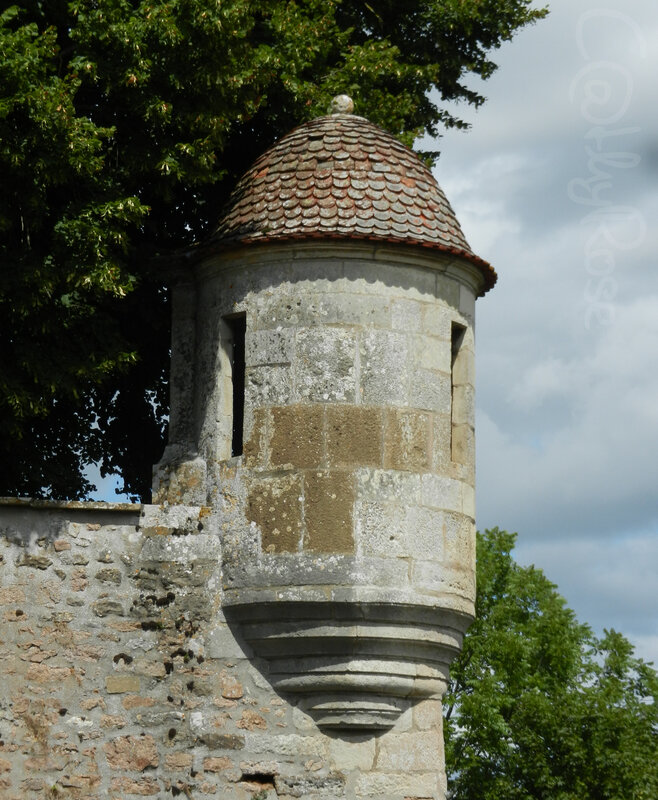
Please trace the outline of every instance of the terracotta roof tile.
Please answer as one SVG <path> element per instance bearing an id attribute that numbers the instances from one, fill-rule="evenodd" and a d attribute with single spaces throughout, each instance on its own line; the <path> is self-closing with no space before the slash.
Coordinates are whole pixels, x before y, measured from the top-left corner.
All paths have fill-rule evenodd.
<path id="1" fill-rule="evenodd" d="M 335 114 L 313 120 L 292 130 L 261 156 L 239 182 L 215 231 L 208 244 L 254 243 L 301 238 L 362 238 L 425 246 L 462 256 L 479 267 L 485 280 L 485 290 L 494 285 L 497 276 L 491 266 L 472 252 L 449 203 L 431 173 L 417 156 L 388 133 L 363 118 L 347 114 Z"/>

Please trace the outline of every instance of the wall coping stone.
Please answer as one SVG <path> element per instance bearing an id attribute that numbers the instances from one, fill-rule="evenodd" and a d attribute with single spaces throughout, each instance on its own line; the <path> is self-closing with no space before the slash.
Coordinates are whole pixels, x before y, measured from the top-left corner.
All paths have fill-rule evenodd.
<path id="1" fill-rule="evenodd" d="M 0 497 L 0 507 L 26 508 L 38 510 L 55 511 L 75 511 L 126 512 L 139 513 L 143 507 L 142 504 L 128 503 L 116 503 L 101 501 L 69 501 L 34 498 L 10 497 Z"/>

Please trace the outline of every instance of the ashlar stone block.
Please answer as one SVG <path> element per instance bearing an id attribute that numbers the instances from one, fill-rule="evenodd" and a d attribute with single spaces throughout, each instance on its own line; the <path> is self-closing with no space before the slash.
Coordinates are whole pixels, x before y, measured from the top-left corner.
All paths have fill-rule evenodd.
<path id="1" fill-rule="evenodd" d="M 313 324 L 317 323 L 317 308 L 308 295 L 293 297 L 279 292 L 273 294 L 269 293 L 254 297 L 255 302 L 250 305 L 250 318 L 253 329 L 262 330 L 288 328 L 295 328 L 302 325 Z"/>
<path id="2" fill-rule="evenodd" d="M 445 340 L 436 336 L 421 335 L 417 335 L 412 338 L 415 362 L 421 368 L 445 373 L 446 375 L 450 375 L 451 367 L 451 351 L 449 343 Z"/>
<path id="3" fill-rule="evenodd" d="M 414 562 L 412 578 L 413 585 L 420 591 L 434 595 L 450 597 L 452 608 L 461 609 L 468 614 L 474 614 L 473 599 L 475 592 L 475 576 L 473 570 L 453 567 L 435 560 L 419 561 Z"/>
<path id="4" fill-rule="evenodd" d="M 451 338 L 451 316 L 447 314 L 444 306 L 435 304 L 424 304 L 422 310 L 422 331 L 427 334 L 434 336 L 449 342 Z"/>
<path id="5" fill-rule="evenodd" d="M 431 473 L 427 473 L 422 476 L 422 502 L 425 506 L 452 511 L 461 512 L 462 508 L 462 482 L 453 479 L 445 476 Z"/>
<path id="6" fill-rule="evenodd" d="M 424 304 L 417 301 L 405 299 L 398 299 L 391 302 L 391 324 L 393 329 L 402 331 L 406 333 L 421 331 L 422 322 L 422 311 Z"/>
<path id="7" fill-rule="evenodd" d="M 289 366 L 275 365 L 267 365 L 247 368 L 245 376 L 245 409 L 252 409 L 268 405 L 283 405 L 289 402 L 292 391 L 292 374 Z"/>
<path id="8" fill-rule="evenodd" d="M 475 415 L 475 399 L 473 386 L 466 384 L 453 386 L 453 411 L 452 418 L 455 425 L 463 424 L 474 425 Z"/>
<path id="9" fill-rule="evenodd" d="M 348 292 L 319 294 L 315 299 L 318 316 L 324 324 L 354 325 L 360 328 L 377 327 L 377 328 L 390 327 L 390 305 L 387 297 L 368 293 Z"/>
<path id="10" fill-rule="evenodd" d="M 395 262 L 391 261 L 389 256 L 375 252 L 376 263 L 365 260 L 350 259 L 344 262 L 344 274 L 351 282 L 355 291 L 375 291 L 382 294 L 388 293 L 393 286 L 397 290 L 402 284 L 406 298 L 423 301 L 428 300 L 434 296 L 436 289 L 436 274 L 434 270 L 404 265 L 404 271 L 400 269 L 401 256 L 396 255 Z"/>
<path id="11" fill-rule="evenodd" d="M 249 367 L 277 364 L 288 364 L 293 360 L 294 344 L 294 329 L 274 329 L 259 331 L 247 331 L 245 343 L 245 362 Z"/>
<path id="12" fill-rule="evenodd" d="M 306 472 L 304 479 L 304 517 L 306 525 L 306 534 L 304 540 L 304 550 L 329 553 L 354 553 L 353 523 L 352 523 L 354 499 L 354 476 L 352 472 L 332 471 Z"/>
<path id="13" fill-rule="evenodd" d="M 462 485 L 462 512 L 474 520 L 475 518 L 475 492 L 474 487 L 464 482 Z"/>
<path id="14" fill-rule="evenodd" d="M 391 558 L 397 558 L 406 556 L 405 529 L 405 507 L 395 503 L 383 503 L 374 501 L 357 501 L 355 511 L 355 523 L 358 553 L 367 556 L 383 556 Z"/>
<path id="15" fill-rule="evenodd" d="M 324 411 L 322 405 L 308 405 L 297 404 L 290 406 L 276 407 L 271 410 L 270 465 L 275 468 L 291 466 L 297 468 L 317 468 L 322 465 L 323 455 L 323 441 Z"/>
<path id="16" fill-rule="evenodd" d="M 410 505 L 403 506 L 393 503 L 384 503 L 359 501 L 356 506 L 358 552 L 366 556 L 375 556 L 393 558 L 441 558 L 443 553 L 443 512 L 437 510 Z"/>
<path id="17" fill-rule="evenodd" d="M 410 506 L 405 518 L 408 553 L 416 559 L 428 558 L 433 559 L 442 559 L 444 555 L 444 542 L 442 534 L 444 521 L 444 512 L 433 509 L 422 507 Z"/>
<path id="18" fill-rule="evenodd" d="M 446 563 L 463 566 L 475 566 L 475 533 L 472 519 L 461 514 L 448 514 L 444 515 L 442 524 L 444 544 L 444 554 Z"/>
<path id="19" fill-rule="evenodd" d="M 246 468 L 262 468 L 266 466 L 267 458 L 267 451 L 268 429 L 270 413 L 270 409 L 261 407 L 254 410 L 250 420 L 249 429 L 244 431 L 246 436 L 243 451 L 243 462 Z"/>
<path id="20" fill-rule="evenodd" d="M 192 536 L 182 536 L 160 535 L 148 536 L 143 539 L 143 546 L 139 557 L 145 561 L 163 562 L 167 564 L 175 563 L 185 565 L 195 561 L 203 560 L 209 563 L 217 562 L 220 555 L 221 544 L 216 536 L 212 534 L 199 534 Z"/>
<path id="21" fill-rule="evenodd" d="M 303 552 L 296 555 L 294 561 L 279 554 L 264 554 L 259 562 L 250 563 L 239 571 L 238 593 L 241 599 L 250 598 L 275 602 L 282 600 L 306 600 L 310 596 L 313 603 L 321 596 L 314 587 L 332 585 L 331 596 L 338 602 L 352 602 L 354 597 L 354 586 L 371 586 L 388 588 L 406 585 L 408 573 L 408 564 L 389 558 L 376 558 L 362 559 L 350 553 L 330 553 L 328 558 L 321 552 Z M 232 589 L 231 575 L 224 573 L 225 585 Z M 291 587 L 285 590 L 270 587 L 280 586 L 287 580 Z M 345 577 L 350 575 L 350 586 L 345 585 Z M 326 592 L 322 589 L 322 596 L 326 599 Z"/>
<path id="22" fill-rule="evenodd" d="M 344 738 L 330 739 L 329 744 L 330 755 L 336 768 L 343 770 L 363 770 L 368 771 L 372 769 L 375 757 L 375 738 L 364 739 L 358 736 L 349 736 Z"/>
<path id="23" fill-rule="evenodd" d="M 376 772 L 360 775 L 356 781 L 355 790 L 355 800 L 361 800 L 365 798 L 401 798 L 413 797 L 431 800 L 440 796 L 437 790 L 438 777 L 435 770 L 413 774 Z M 436 763 L 436 756 L 434 756 L 428 767 Z"/>
<path id="24" fill-rule="evenodd" d="M 356 347 L 356 333 L 348 329 L 319 327 L 299 330 L 296 338 L 297 356 L 295 364 L 295 397 L 297 401 L 308 402 L 341 402 L 354 403 L 356 399 L 356 380 L 355 369 Z"/>
<path id="25" fill-rule="evenodd" d="M 271 733 L 260 733 L 254 732 L 245 734 L 246 751 L 258 755 L 273 756 L 280 760 L 287 762 L 299 756 L 327 758 L 328 752 L 327 738 L 319 735 L 313 736 L 308 736 L 293 734 L 272 735 Z"/>
<path id="26" fill-rule="evenodd" d="M 301 475 L 290 475 L 282 477 L 272 478 L 253 481 L 249 489 L 247 500 L 247 517 L 250 522 L 254 522 L 260 529 L 262 538 L 262 548 L 264 552 L 278 553 L 298 551 L 300 543 L 302 528 L 302 512 L 301 508 L 302 492 Z"/>
<path id="27" fill-rule="evenodd" d="M 459 305 L 459 310 L 462 315 L 470 320 L 473 320 L 475 316 L 475 295 L 471 290 L 464 286 L 460 286 Z"/>
<path id="28" fill-rule="evenodd" d="M 473 427 L 468 424 L 465 423 L 461 424 L 454 424 L 452 427 L 452 460 L 457 463 L 472 467 L 475 462 L 475 444 Z"/>
<path id="29" fill-rule="evenodd" d="M 473 350 L 463 344 L 459 350 L 459 358 L 456 359 L 453 368 L 453 383 L 456 385 L 469 384 L 475 386 L 475 359 Z"/>
<path id="30" fill-rule="evenodd" d="M 413 720 L 415 728 L 422 731 L 434 729 L 442 731 L 442 701 L 433 697 L 419 701 L 413 708 Z M 441 737 L 439 753 L 443 756 L 443 742 Z"/>
<path id="31" fill-rule="evenodd" d="M 431 461 L 431 438 L 430 415 L 415 410 L 387 409 L 385 413 L 384 448 L 384 469 L 405 470 L 420 472 L 425 472 L 430 469 Z"/>
<path id="32" fill-rule="evenodd" d="M 432 443 L 432 470 L 436 472 L 445 474 L 449 473 L 451 465 L 451 435 L 452 423 L 450 413 L 437 413 L 432 415 L 432 426 L 433 430 Z"/>
<path id="33" fill-rule="evenodd" d="M 405 334 L 396 332 L 379 330 L 369 330 L 362 334 L 360 346 L 361 390 L 363 404 L 404 406 L 408 405 L 410 373 L 410 356 L 408 338 Z"/>
<path id="34" fill-rule="evenodd" d="M 383 737 L 379 748 L 375 767 L 383 771 L 403 773 L 416 772 L 425 772 L 430 764 L 435 763 L 438 754 L 442 748 L 441 736 L 439 730 L 430 730 L 419 732 L 411 732 L 391 737 Z"/>
<path id="35" fill-rule="evenodd" d="M 422 409 L 442 413 L 449 413 L 451 405 L 451 387 L 450 374 L 421 368 L 415 371 L 410 388 L 409 405 L 414 408 Z"/>
<path id="36" fill-rule="evenodd" d="M 436 273 L 436 297 L 444 301 L 446 304 L 455 309 L 459 309 L 460 303 L 460 283 L 456 280 L 448 276 Z"/>
<path id="37" fill-rule="evenodd" d="M 357 485 L 357 499 L 367 501 L 396 502 L 402 505 L 406 503 L 413 504 L 419 504 L 421 499 L 421 476 L 415 473 L 363 468 L 356 471 Z"/>
<path id="38" fill-rule="evenodd" d="M 328 798 L 345 798 L 345 776 L 340 772 L 325 774 L 321 772 L 317 774 L 310 773 L 303 776 L 276 776 L 275 783 L 277 796 L 281 797 L 302 798 Z"/>
<path id="39" fill-rule="evenodd" d="M 379 408 L 359 406 L 329 406 L 327 410 L 327 453 L 329 466 L 381 466 L 383 458 L 383 411 Z"/>

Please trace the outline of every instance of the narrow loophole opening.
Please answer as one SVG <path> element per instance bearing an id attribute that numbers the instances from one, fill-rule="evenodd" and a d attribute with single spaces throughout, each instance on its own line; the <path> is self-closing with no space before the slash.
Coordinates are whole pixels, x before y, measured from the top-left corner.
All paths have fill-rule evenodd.
<path id="1" fill-rule="evenodd" d="M 460 366 L 460 361 L 465 357 L 462 348 L 466 330 L 466 327 L 453 321 L 451 329 L 451 408 L 450 443 L 451 461 L 460 463 L 463 457 L 457 444 L 456 429 L 458 422 L 458 413 L 460 409 L 461 396 L 458 388 L 460 384 L 460 380 L 458 377 L 458 370 Z"/>
<path id="2" fill-rule="evenodd" d="M 452 322 L 451 339 L 451 361 L 453 372 L 454 374 L 454 367 L 460 352 L 466 330 L 466 327 L 458 323 Z"/>
<path id="3" fill-rule="evenodd" d="M 245 349 L 246 327 L 246 313 L 224 318 L 231 333 L 231 359 L 232 395 L 232 429 L 231 456 L 240 456 L 243 452 L 245 391 Z"/>

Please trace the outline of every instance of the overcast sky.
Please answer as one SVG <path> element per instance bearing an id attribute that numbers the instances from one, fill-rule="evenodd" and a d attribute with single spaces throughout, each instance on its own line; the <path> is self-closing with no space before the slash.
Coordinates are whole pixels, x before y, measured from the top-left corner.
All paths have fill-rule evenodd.
<path id="1" fill-rule="evenodd" d="M 498 52 L 499 71 L 480 88 L 489 100 L 481 110 L 458 109 L 473 124 L 469 133 L 449 132 L 437 144 L 442 153 L 435 174 L 452 204 L 474 251 L 492 263 L 500 276 L 497 287 L 478 303 L 477 345 L 478 528 L 497 526 L 518 532 L 517 561 L 542 567 L 580 617 L 598 630 L 613 627 L 631 639 L 640 655 L 658 664 L 658 229 L 658 8 L 654 0 L 553 0 L 549 17 L 521 33 Z"/>

